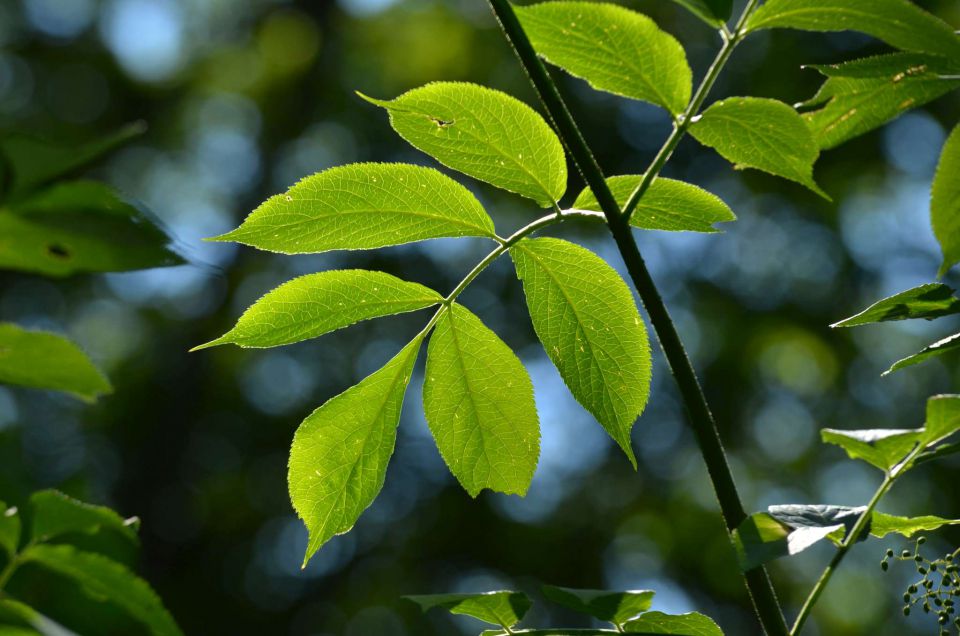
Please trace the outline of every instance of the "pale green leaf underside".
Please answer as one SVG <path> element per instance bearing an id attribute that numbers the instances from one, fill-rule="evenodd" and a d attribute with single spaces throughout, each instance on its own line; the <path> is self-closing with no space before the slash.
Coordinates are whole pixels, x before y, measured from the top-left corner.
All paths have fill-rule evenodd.
<path id="1" fill-rule="evenodd" d="M 101 555 L 77 550 L 71 546 L 42 544 L 27 548 L 22 554 L 21 558 L 76 581 L 84 592 L 92 598 L 100 601 L 107 599 L 140 623 L 154 636 L 178 636 L 182 634 L 174 620 L 164 607 L 160 599 L 148 584 L 122 565 Z"/>
<path id="2" fill-rule="evenodd" d="M 101 529 L 115 533 L 134 545 L 139 545 L 139 538 L 137 532 L 139 522 L 138 518 L 125 519 L 108 507 L 89 504 L 72 498 L 56 490 L 46 490 L 33 493 L 30 498 L 31 520 L 30 541 L 48 541 L 64 534 L 94 532 Z"/>
<path id="3" fill-rule="evenodd" d="M 747 31 L 753 31 L 765 28 L 791 28 L 822 32 L 852 30 L 865 33 L 884 41 L 899 49 L 932 53 L 956 58 L 960 53 L 960 39 L 949 25 L 907 0 L 769 0 L 752 15 L 747 24 Z"/>
<path id="4" fill-rule="evenodd" d="M 547 599 L 580 613 L 587 614 L 603 621 L 609 622 L 621 629 L 627 621 L 650 609 L 655 592 L 650 590 L 616 591 L 568 588 L 549 585 L 543 585 L 542 590 Z"/>
<path id="5" fill-rule="evenodd" d="M 214 341 L 198 346 L 194 350 L 230 343 L 249 348 L 261 348 L 285 345 L 320 336 L 363 320 L 422 309 L 439 303 L 443 298 L 436 292 L 419 284 L 405 281 L 383 272 L 360 270 L 333 270 L 298 277 L 270 291 L 244 312 L 233 329 Z"/>
<path id="6" fill-rule="evenodd" d="M 732 8 L 733 4 L 732 0 L 675 0 L 673 1 L 683 6 L 712 27 L 718 27 L 730 19 L 732 12 Z"/>
<path id="7" fill-rule="evenodd" d="M 62 336 L 42 331 L 29 331 L 9 323 L 0 323 L 0 383 L 66 392 L 88 402 L 94 401 L 98 396 L 112 392 L 111 384 L 77 345 Z"/>
<path id="8" fill-rule="evenodd" d="M 435 169 L 405 164 L 362 163 L 332 168 L 305 178 L 284 193 L 270 198 L 249 215 L 240 227 L 213 240 L 232 241 L 271 251 L 290 254 L 377 248 L 442 237 L 496 236 L 493 223 L 475 196 L 460 184 Z"/>
<path id="9" fill-rule="evenodd" d="M 960 333 L 947 337 L 935 342 L 916 353 L 906 357 L 896 362 L 886 371 L 881 375 L 887 375 L 895 371 L 923 362 L 927 360 L 944 354 L 953 352 L 960 348 Z"/>
<path id="10" fill-rule="evenodd" d="M 412 90 L 390 101 L 365 99 L 388 110 L 392 127 L 409 143 L 451 168 L 498 187 L 531 198 L 544 207 L 550 207 L 562 197 L 566 187 L 567 171 L 563 148 L 555 133 L 538 113 L 522 102 L 504 93 L 474 84 L 454 82 L 436 82 Z"/>
<path id="11" fill-rule="evenodd" d="M 794 109 L 779 101 L 764 98 L 734 97 L 713 103 L 690 127 L 690 134 L 703 144 L 713 148 L 722 156 L 737 167 L 754 168 L 798 182 L 824 197 L 829 198 L 817 185 L 813 178 L 813 166 L 819 155 L 819 148 L 808 126 Z"/>
<path id="12" fill-rule="evenodd" d="M 339 395 L 329 400 L 305 419 L 295 434 L 290 453 L 288 472 L 288 489 L 294 508 L 307 526 L 309 538 L 303 565 L 333 536 L 349 531 L 363 512 L 373 501 L 383 486 L 388 462 L 393 452 L 404 395 L 421 343 L 419 336 L 379 370 Z"/>
<path id="13" fill-rule="evenodd" d="M 439 318 L 429 344 L 423 391 L 425 416 L 440 452 L 449 469 L 471 496 L 476 496 L 485 488 L 509 494 L 526 494 L 539 458 L 539 425 L 531 381 L 521 362 L 509 348 L 473 314 L 462 306 L 454 304 Z"/>
<path id="14" fill-rule="evenodd" d="M 955 79 L 960 66 L 939 57 L 916 53 L 893 53 L 832 65 L 813 66 L 828 78 L 814 97 L 799 106 L 823 106 L 803 115 L 821 148 L 828 149 L 883 125 L 909 109 L 921 106 L 959 87 L 960 80 Z"/>
<path id="15" fill-rule="evenodd" d="M 588 82 L 597 89 L 659 105 L 676 115 L 683 112 L 690 99 L 692 88 L 692 74 L 682 47 L 674 37 L 663 31 L 647 16 L 614 4 L 565 1 L 550 1 L 516 8 L 517 16 L 538 54 L 551 63 Z"/>
<path id="16" fill-rule="evenodd" d="M 625 627 L 628 633 L 633 632 L 649 634 L 679 635 L 686 636 L 723 636 L 722 630 L 712 619 L 700 613 L 693 612 L 677 615 L 672 615 L 656 611 L 645 613 L 638 618 L 627 623 Z"/>
<path id="17" fill-rule="evenodd" d="M 884 471 L 888 471 L 901 462 L 918 442 L 923 431 L 922 429 L 890 429 L 848 430 L 822 429 L 821 433 L 822 441 L 842 447 L 852 459 L 861 459 Z"/>
<path id="18" fill-rule="evenodd" d="M 880 322 L 910 319 L 929 319 L 960 313 L 960 300 L 954 296 L 954 290 L 947 285 L 936 283 L 922 285 L 899 293 L 877 302 L 855 315 L 832 325 L 832 327 L 851 327 Z"/>
<path id="19" fill-rule="evenodd" d="M 945 519 L 937 516 L 929 515 L 911 518 L 885 514 L 886 513 L 874 512 L 871 519 L 871 535 L 881 538 L 893 533 L 909 538 L 918 532 L 936 530 L 944 526 L 960 524 L 960 520 L 954 519 Z"/>
<path id="20" fill-rule="evenodd" d="M 736 217 L 732 210 L 717 196 L 690 183 L 659 177 L 653 181 L 630 217 L 630 225 L 646 230 L 689 231 L 709 233 L 718 232 L 713 224 L 735 221 Z M 642 179 L 643 175 L 624 175 L 607 178 L 606 182 L 619 206 L 623 208 Z M 595 211 L 602 211 L 590 188 L 585 188 L 573 203 L 573 208 Z"/>
<path id="21" fill-rule="evenodd" d="M 629 289 L 617 272 L 602 259 L 583 247 L 559 239 L 541 238 L 522 241 L 509 250 L 522 282 L 534 328 L 545 350 L 574 396 L 603 426 L 636 466 L 630 435 L 634 423 L 646 405 L 651 379 L 651 358 L 646 330 Z"/>
<path id="22" fill-rule="evenodd" d="M 943 262 L 938 275 L 943 276 L 947 270 L 960 260 L 960 125 L 953 129 L 944 146 L 932 187 L 931 204 L 931 219 L 934 232 L 943 252 Z"/>
<path id="23" fill-rule="evenodd" d="M 533 604 L 523 592 L 503 591 L 493 591 L 483 593 L 465 594 L 412 595 L 403 597 L 420 606 L 423 612 L 434 608 L 443 608 L 454 614 L 467 615 L 490 624 L 499 625 L 506 629 L 518 624 Z"/>

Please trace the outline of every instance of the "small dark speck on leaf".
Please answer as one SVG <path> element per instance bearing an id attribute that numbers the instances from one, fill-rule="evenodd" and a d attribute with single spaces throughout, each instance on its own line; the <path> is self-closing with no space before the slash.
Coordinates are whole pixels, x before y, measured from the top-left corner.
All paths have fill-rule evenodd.
<path id="1" fill-rule="evenodd" d="M 71 255 L 68 249 L 60 244 L 52 243 L 47 246 L 47 251 L 49 255 L 57 258 L 64 259 L 68 259 Z"/>
<path id="2" fill-rule="evenodd" d="M 439 128 L 443 128 L 448 127 L 454 125 L 455 121 L 453 120 L 445 120 L 438 118 L 434 117 L 430 117 L 431 121 L 433 121 Z"/>

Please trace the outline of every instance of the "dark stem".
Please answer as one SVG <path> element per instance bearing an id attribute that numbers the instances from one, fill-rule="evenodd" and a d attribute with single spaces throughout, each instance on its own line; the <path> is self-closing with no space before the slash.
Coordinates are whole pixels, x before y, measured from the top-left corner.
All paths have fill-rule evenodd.
<path id="1" fill-rule="evenodd" d="M 595 195 L 630 275 L 644 305 L 678 386 L 714 488 L 728 532 L 736 528 L 746 517 L 715 423 L 697 378 L 668 311 L 644 262 L 629 226 L 604 179 L 604 175 L 567 108 L 558 90 L 522 28 L 508 0 L 488 0 L 508 40 L 514 48 L 522 64 L 578 170 Z M 765 569 L 761 567 L 743 573 L 754 608 L 765 631 L 771 636 L 786 636 L 788 631 L 773 588 Z"/>

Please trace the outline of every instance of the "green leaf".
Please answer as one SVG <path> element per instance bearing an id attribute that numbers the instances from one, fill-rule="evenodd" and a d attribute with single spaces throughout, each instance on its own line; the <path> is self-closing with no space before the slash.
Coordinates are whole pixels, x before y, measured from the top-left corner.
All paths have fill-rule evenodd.
<path id="1" fill-rule="evenodd" d="M 926 422 L 923 430 L 922 441 L 928 446 L 941 441 L 952 435 L 960 429 L 960 395 L 938 395 L 928 398 L 926 412 Z"/>
<path id="2" fill-rule="evenodd" d="M 723 632 L 713 620 L 702 614 L 694 612 L 677 615 L 671 615 L 656 611 L 646 613 L 626 625 L 626 632 L 640 632 L 648 634 L 668 634 L 688 636 L 723 636 Z"/>
<path id="3" fill-rule="evenodd" d="M 650 590 L 622 591 L 611 591 L 584 589 L 576 589 L 547 585 L 543 585 L 542 590 L 547 599 L 580 613 L 587 614 L 603 621 L 609 622 L 620 628 L 629 620 L 650 609 L 655 592 Z"/>
<path id="4" fill-rule="evenodd" d="M 791 28 L 812 31 L 827 32 L 853 30 L 868 34 L 900 49 L 938 54 L 956 58 L 960 53 L 960 40 L 949 25 L 933 15 L 924 11 L 908 0 L 829 0 L 769 0 L 750 17 L 746 27 L 747 31 L 769 28 Z"/>
<path id="5" fill-rule="evenodd" d="M 616 271 L 598 256 L 582 247 L 557 238 L 524 239 L 509 250 L 521 279 L 535 330 L 545 350 L 574 396 L 600 423 L 623 450 L 636 468 L 636 460 L 631 444 L 631 428 L 648 401 L 651 374 L 651 359 L 646 330 L 630 290 Z"/>
<path id="6" fill-rule="evenodd" d="M 12 175 L 9 191 L 11 196 L 24 194 L 58 178 L 73 174 L 111 151 L 143 133 L 147 128 L 141 121 L 126 126 L 109 136 L 86 144 L 66 146 L 23 135 L 13 135 L 0 139 L 0 153 L 7 158 Z"/>
<path id="7" fill-rule="evenodd" d="M 673 0 L 677 3 L 686 8 L 709 25 L 715 27 L 719 27 L 732 17 L 733 0 Z"/>
<path id="8" fill-rule="evenodd" d="M 391 101 L 378 100 L 363 96 L 368 101 L 389 110 L 391 126 L 409 143 L 449 167 L 498 187 L 531 198 L 544 207 L 550 207 L 561 198 L 566 188 L 567 171 L 563 148 L 555 133 L 538 113 L 522 102 L 502 92 L 473 84 L 454 82 L 437 82 L 409 91 Z"/>
<path id="9" fill-rule="evenodd" d="M 378 248 L 435 238 L 471 236 L 495 237 L 493 222 L 474 195 L 466 188 L 437 170 L 413 165 L 364 163 L 332 168 L 305 178 L 281 195 L 273 196 L 251 213 L 239 228 L 211 240 L 236 242 L 267 250 L 288 254 Z"/>
<path id="10" fill-rule="evenodd" d="M 523 592 L 503 591 L 494 591 L 485 593 L 465 594 L 416 595 L 403 597 L 420 606 L 423 612 L 434 608 L 443 608 L 454 614 L 467 615 L 488 623 L 502 626 L 505 630 L 520 622 L 532 605 L 530 600 Z"/>
<path id="11" fill-rule="evenodd" d="M 68 636 L 77 636 L 74 632 L 69 630 L 21 602 L 8 598 L 2 598 L 0 602 L 0 636 Z"/>
<path id="12" fill-rule="evenodd" d="M 91 533 L 104 530 L 122 537 L 134 545 L 139 545 L 138 529 L 140 520 L 135 517 L 125 519 L 108 507 L 85 503 L 54 490 L 44 490 L 33 493 L 30 498 L 31 521 L 30 540 L 36 542 L 44 542 L 62 535 L 72 533 Z"/>
<path id="13" fill-rule="evenodd" d="M 675 231 L 689 231 L 709 233 L 718 232 L 713 224 L 735 221 L 736 217 L 732 210 L 717 196 L 695 185 L 681 181 L 658 177 L 652 183 L 641 199 L 630 218 L 630 224 L 641 229 Z M 606 181 L 619 206 L 623 209 L 633 192 L 643 179 L 643 175 L 610 176 Z M 590 188 L 585 188 L 578 196 L 572 207 L 576 209 L 602 211 Z"/>
<path id="14" fill-rule="evenodd" d="M 960 300 L 954 296 L 954 290 L 946 285 L 937 283 L 922 285 L 891 296 L 875 303 L 859 313 L 851 317 L 833 324 L 832 327 L 851 327 L 880 322 L 922 318 L 929 320 L 944 316 L 960 313 Z"/>
<path id="15" fill-rule="evenodd" d="M 509 348 L 473 314 L 461 305 L 453 304 L 439 319 L 429 344 L 423 391 L 423 401 L 426 418 L 439 450 L 450 470 L 471 496 L 475 497 L 485 488 L 509 494 L 525 495 L 533 476 L 539 456 L 539 425 L 531 380 L 521 362 Z"/>
<path id="16" fill-rule="evenodd" d="M 145 627 L 154 636 L 180 636 L 182 632 L 148 583 L 120 564 L 99 554 L 83 552 L 66 545 L 39 544 L 29 547 L 20 554 L 24 562 L 32 562 L 46 569 L 76 581 L 90 597 L 100 602 L 107 599 Z"/>
<path id="17" fill-rule="evenodd" d="M 405 393 L 422 340 L 418 336 L 383 367 L 349 389 L 325 403 L 304 420 L 295 434 L 289 459 L 288 482 L 289 494 L 294 507 L 309 531 L 309 540 L 303 566 L 333 536 L 349 531 L 363 512 L 373 501 L 383 486 L 388 463 L 394 449 L 396 433 Z"/>
<path id="18" fill-rule="evenodd" d="M 196 347 L 192 351 L 229 343 L 251 348 L 264 348 L 289 344 L 316 337 L 351 325 L 363 320 L 417 310 L 435 305 L 444 300 L 437 292 L 416 283 L 408 282 L 382 272 L 359 270 L 333 270 L 302 276 L 287 282 L 266 294 L 245 311 L 234 328 L 219 338 Z"/>
<path id="19" fill-rule="evenodd" d="M 917 444 L 923 432 L 923 429 L 892 429 L 848 430 L 822 429 L 821 435 L 823 442 L 834 444 L 844 449 L 850 458 L 863 460 L 884 471 L 889 471 L 901 462 Z"/>
<path id="20" fill-rule="evenodd" d="M 960 332 L 942 339 L 926 347 L 920 351 L 904 358 L 896 362 L 886 371 L 882 375 L 887 375 L 897 370 L 923 362 L 931 358 L 939 356 L 945 353 L 952 352 L 960 348 Z"/>
<path id="21" fill-rule="evenodd" d="M 801 108 L 821 106 L 821 108 L 805 113 L 803 117 L 810 127 L 821 149 L 829 149 L 878 127 L 897 117 L 907 110 L 926 104 L 960 86 L 960 80 L 955 79 L 959 66 L 937 56 L 913 53 L 895 53 L 830 65 L 813 65 L 816 69 L 828 78 L 814 97 L 797 106 Z"/>
<path id="22" fill-rule="evenodd" d="M 82 350 L 69 340 L 56 334 L 40 331 L 28 331 L 10 323 L 0 323 L 0 383 L 67 392 L 87 402 L 94 402 L 98 396 L 112 392 L 110 382 L 93 364 Z"/>
<path id="23" fill-rule="evenodd" d="M 872 516 L 871 534 L 876 537 L 882 538 L 892 533 L 896 533 L 908 538 L 918 532 L 935 530 L 946 525 L 960 525 L 960 519 L 951 520 L 931 515 L 911 518 L 891 515 L 878 512 L 874 512 Z"/>
<path id="24" fill-rule="evenodd" d="M 927 450 L 918 455 L 915 461 L 916 464 L 932 461 L 948 456 L 960 453 L 960 442 L 948 443 L 935 446 L 929 446 Z"/>
<path id="25" fill-rule="evenodd" d="M 940 244 L 944 259 L 937 276 L 942 276 L 956 263 L 960 260 L 960 126 L 956 126 L 944 145 L 932 187 L 931 202 L 931 221 L 936 238 Z"/>
<path id="26" fill-rule="evenodd" d="M 21 532 L 21 520 L 16 507 L 8 507 L 4 502 L 0 501 L 0 549 L 6 552 L 8 557 L 12 557 L 17 551 L 19 545 Z"/>
<path id="27" fill-rule="evenodd" d="M 830 199 L 817 185 L 813 178 L 813 166 L 819 155 L 819 148 L 807 124 L 791 107 L 777 100 L 747 97 L 735 97 L 716 102 L 690 125 L 690 134 L 703 144 L 713 148 L 737 168 L 754 168 L 798 182 L 824 197 Z"/>
<path id="28" fill-rule="evenodd" d="M 29 197 L 0 208 L 0 268 L 31 272 L 52 276 L 65 276 L 81 272 L 112 272 L 178 265 L 185 261 L 170 248 L 171 238 L 155 224 L 150 214 L 124 199 L 107 185 L 90 181 L 75 181 L 56 184 Z"/>
<path id="29" fill-rule="evenodd" d="M 516 6 L 515 12 L 538 54 L 551 63 L 588 82 L 594 88 L 630 98 L 646 101 L 663 107 L 674 114 L 682 113 L 690 100 L 692 89 L 692 74 L 682 46 L 674 37 L 660 29 L 653 20 L 642 14 L 614 4 L 587 2 L 549 1 L 527 6 Z"/>

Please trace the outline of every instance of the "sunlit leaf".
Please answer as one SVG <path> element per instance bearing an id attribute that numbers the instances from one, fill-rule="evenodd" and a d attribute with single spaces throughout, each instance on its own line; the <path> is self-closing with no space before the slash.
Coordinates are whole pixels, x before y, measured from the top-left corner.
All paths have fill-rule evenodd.
<path id="1" fill-rule="evenodd" d="M 942 276 L 956 263 L 960 260 L 960 126 L 956 126 L 945 143 L 933 183 L 931 198 L 931 219 L 934 232 L 943 252 L 943 262 L 939 270 L 938 276 Z"/>
<path id="2" fill-rule="evenodd" d="M 112 392 L 111 384 L 77 345 L 62 336 L 42 331 L 29 331 L 9 323 L 0 323 L 0 383 L 61 391 L 71 394 L 85 401 L 94 401 L 98 396 Z"/>
<path id="3" fill-rule="evenodd" d="M 503 591 L 494 591 L 485 593 L 465 594 L 415 595 L 403 597 L 419 605 L 425 611 L 435 608 L 443 608 L 454 614 L 467 615 L 488 623 L 498 625 L 508 629 L 520 622 L 533 604 L 523 592 Z"/>
<path id="4" fill-rule="evenodd" d="M 449 167 L 496 186 L 531 198 L 544 207 L 550 207 L 561 198 L 566 188 L 567 171 L 563 149 L 555 133 L 538 113 L 522 102 L 502 92 L 473 84 L 453 82 L 436 82 L 410 91 L 390 101 L 364 98 L 388 110 L 393 128 L 411 144 Z"/>
<path id="5" fill-rule="evenodd" d="M 956 58 L 960 53 L 960 39 L 949 25 L 908 0 L 794 0 L 768 0 L 752 15 L 747 24 L 747 30 L 752 31 L 767 28 L 789 28 L 825 32 L 853 30 L 868 34 L 903 50 L 933 53 Z"/>
<path id="6" fill-rule="evenodd" d="M 907 110 L 921 106 L 959 87 L 960 80 L 956 79 L 960 64 L 937 56 L 915 53 L 893 53 L 837 64 L 812 66 L 828 78 L 814 97 L 797 107 L 821 107 L 803 114 L 821 149 L 833 148 L 846 141 L 876 128 L 897 117 Z"/>
<path id="7" fill-rule="evenodd" d="M 568 588 L 549 585 L 543 585 L 542 590 L 547 599 L 580 613 L 584 613 L 603 621 L 609 622 L 620 628 L 629 620 L 650 609 L 655 592 L 651 590 L 613 591 Z"/>
<path id="8" fill-rule="evenodd" d="M 893 429 L 847 430 L 823 429 L 820 434 L 824 442 L 834 444 L 843 448 L 852 459 L 861 459 L 882 470 L 888 471 L 901 462 L 917 444 L 923 431 L 922 429 Z"/>
<path id="9" fill-rule="evenodd" d="M 927 400 L 926 419 L 923 431 L 922 440 L 926 445 L 934 444 L 945 439 L 960 430 L 960 395 L 936 395 Z"/>
<path id="10" fill-rule="evenodd" d="M 693 612 L 677 615 L 666 614 L 662 612 L 655 611 L 646 613 L 626 624 L 625 628 L 628 633 L 660 634 L 690 636 L 723 636 L 722 630 L 711 618 L 699 613 Z"/>
<path id="11" fill-rule="evenodd" d="M 630 433 L 648 398 L 652 366 L 646 330 L 629 288 L 616 271 L 594 253 L 573 243 L 552 238 L 522 240 L 510 250 L 519 277 L 522 281 L 534 328 L 545 350 L 574 396 L 603 426 L 636 466 Z"/>
<path id="12" fill-rule="evenodd" d="M 918 532 L 935 530 L 947 525 L 960 525 L 960 519 L 946 519 L 931 515 L 910 518 L 891 515 L 878 512 L 874 512 L 872 516 L 871 534 L 876 537 L 881 538 L 893 533 L 909 538 Z"/>
<path id="13" fill-rule="evenodd" d="M 413 165 L 364 163 L 333 168 L 303 179 L 283 194 L 272 197 L 251 213 L 239 228 L 212 240 L 237 242 L 267 250 L 289 254 L 376 248 L 441 237 L 480 236 L 495 237 L 493 223 L 475 196 L 464 187 L 437 170 Z"/>
<path id="14" fill-rule="evenodd" d="M 99 272 L 124 271 L 183 264 L 184 260 L 170 248 L 171 239 L 148 213 L 122 197 L 105 184 L 89 181 L 74 181 L 56 184 L 31 196 L 0 207 L 0 269 L 11 269 L 38 273 L 50 276 L 64 276 L 80 272 Z"/>
<path id="15" fill-rule="evenodd" d="M 713 224 L 737 220 L 735 214 L 719 197 L 690 183 L 659 177 L 649 186 L 630 218 L 630 224 L 635 227 L 651 230 L 688 231 L 711 233 L 718 231 Z M 611 176 L 606 181 L 619 206 L 623 208 L 642 179 L 642 175 Z M 590 188 L 585 188 L 577 198 L 572 207 L 576 209 L 602 211 Z"/>
<path id="16" fill-rule="evenodd" d="M 674 37 L 663 31 L 647 16 L 618 5 L 603 3 L 564 1 L 549 1 L 527 6 L 517 6 L 515 11 L 525 31 L 539 55 L 577 77 L 587 80 L 593 88 L 660 105 L 676 115 L 684 111 L 690 99 L 692 88 L 692 74 L 682 47 Z"/>
<path id="17" fill-rule="evenodd" d="M 474 315 L 462 306 L 454 304 L 439 319 L 429 344 L 423 391 L 424 413 L 439 450 L 450 470 L 470 495 L 475 497 L 485 488 L 509 494 L 525 494 L 533 477 L 539 456 L 539 424 L 531 381 L 521 362 L 509 348 Z"/>
<path id="18" fill-rule="evenodd" d="M 855 315 L 832 325 L 832 327 L 851 327 L 880 322 L 910 319 L 929 319 L 960 313 L 960 300 L 954 294 L 954 290 L 946 285 L 937 283 L 921 285 L 881 300 Z"/>
<path id="19" fill-rule="evenodd" d="M 896 362 L 886 371 L 881 375 L 887 375 L 897 370 L 923 362 L 931 358 L 937 357 L 946 353 L 950 353 L 960 348 L 960 332 L 942 339 L 926 347 L 920 351 L 904 358 Z"/>
<path id="20" fill-rule="evenodd" d="M 182 632 L 157 595 L 147 583 L 122 565 L 101 555 L 79 551 L 70 546 L 62 545 L 39 544 L 28 547 L 21 554 L 22 562 L 33 563 L 75 581 L 86 594 L 99 603 L 106 599 L 142 625 L 152 636 L 180 636 Z"/>
<path id="21" fill-rule="evenodd" d="M 259 348 L 279 346 L 317 337 L 363 320 L 422 309 L 439 303 L 443 299 L 437 292 L 416 283 L 408 282 L 382 272 L 359 270 L 335 270 L 306 275 L 287 282 L 266 294 L 244 312 L 233 329 L 217 339 L 194 348 L 194 350 L 230 343 L 245 347 Z"/>
<path id="22" fill-rule="evenodd" d="M 30 529 L 30 541 L 47 541 L 68 533 L 90 533 L 103 530 L 113 533 L 134 545 L 139 545 L 138 529 L 140 520 L 135 517 L 125 519 L 108 507 L 94 505 L 82 502 L 55 490 L 44 490 L 33 493 L 30 497 L 31 524 Z"/>
<path id="23" fill-rule="evenodd" d="M 305 419 L 295 434 L 289 459 L 288 486 L 292 504 L 308 528 L 309 539 L 303 565 L 333 536 L 349 531 L 363 512 L 373 501 L 383 486 L 388 462 L 394 450 L 397 426 L 405 393 L 422 340 L 417 337 L 383 367 L 356 385 L 328 401 Z"/>
<path id="24" fill-rule="evenodd" d="M 776 100 L 750 97 L 733 97 L 714 103 L 690 127 L 690 133 L 700 142 L 715 149 L 720 155 L 740 168 L 754 168 L 795 181 L 828 198 L 813 179 L 813 166 L 819 155 L 819 148 L 807 124 L 790 106 Z"/>

